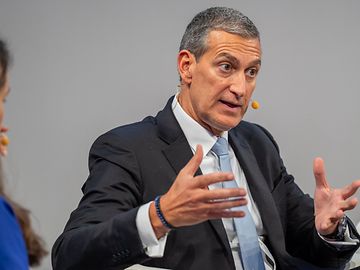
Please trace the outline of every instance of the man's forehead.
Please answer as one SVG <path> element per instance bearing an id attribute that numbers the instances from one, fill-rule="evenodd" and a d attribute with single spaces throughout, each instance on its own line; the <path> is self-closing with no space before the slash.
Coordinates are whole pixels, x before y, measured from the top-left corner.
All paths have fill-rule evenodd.
<path id="1" fill-rule="evenodd" d="M 206 52 L 210 51 L 216 55 L 223 55 L 225 51 L 236 51 L 242 54 L 251 55 L 261 59 L 261 49 L 260 40 L 257 38 L 245 38 L 237 34 L 229 33 L 224 31 L 214 30 L 207 35 L 206 46 Z"/>

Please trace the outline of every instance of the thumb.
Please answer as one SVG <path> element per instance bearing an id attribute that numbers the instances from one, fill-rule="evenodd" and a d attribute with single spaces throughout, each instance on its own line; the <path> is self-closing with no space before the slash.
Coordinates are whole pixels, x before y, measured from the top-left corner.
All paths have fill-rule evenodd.
<path id="1" fill-rule="evenodd" d="M 184 168 L 186 172 L 192 175 L 194 175 L 198 169 L 202 161 L 203 157 L 203 150 L 201 145 L 197 145 L 196 150 L 194 155 L 190 160 L 185 166 Z"/>
<path id="2" fill-rule="evenodd" d="M 322 158 L 318 157 L 314 159 L 313 166 L 313 171 L 316 182 L 316 188 L 324 188 L 329 189 L 329 186 L 325 176 L 325 171 L 324 162 Z"/>

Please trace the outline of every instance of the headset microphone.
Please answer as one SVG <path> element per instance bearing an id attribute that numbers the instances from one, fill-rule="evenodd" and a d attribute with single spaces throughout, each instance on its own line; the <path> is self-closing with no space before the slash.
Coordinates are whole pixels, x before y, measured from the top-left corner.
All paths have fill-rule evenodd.
<path id="1" fill-rule="evenodd" d="M 9 138 L 3 133 L 1 134 L 0 135 L 0 144 L 4 146 L 7 146 L 9 143 Z"/>
<path id="2" fill-rule="evenodd" d="M 254 100 L 252 100 L 251 105 L 251 107 L 255 110 L 256 110 L 260 108 L 260 105 L 258 101 Z"/>

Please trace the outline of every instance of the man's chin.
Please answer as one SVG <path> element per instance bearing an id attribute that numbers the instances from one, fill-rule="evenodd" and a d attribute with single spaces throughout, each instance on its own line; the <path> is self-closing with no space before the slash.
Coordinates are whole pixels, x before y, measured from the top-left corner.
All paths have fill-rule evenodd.
<path id="1" fill-rule="evenodd" d="M 240 119 L 239 121 L 237 121 L 229 123 L 225 123 L 219 124 L 213 127 L 212 128 L 212 133 L 216 135 L 220 135 L 222 133 L 226 131 L 228 131 L 237 126 L 241 121 Z"/>

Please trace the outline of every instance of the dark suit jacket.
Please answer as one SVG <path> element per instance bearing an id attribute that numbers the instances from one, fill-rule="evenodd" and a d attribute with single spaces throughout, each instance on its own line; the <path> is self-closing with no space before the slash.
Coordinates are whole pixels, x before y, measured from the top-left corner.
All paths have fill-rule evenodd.
<path id="1" fill-rule="evenodd" d="M 72 213 L 63 233 L 56 242 L 53 248 L 53 266 L 55 270 L 123 269 L 130 265 L 138 263 L 150 266 L 183 270 L 200 270 L 235 269 L 231 252 L 221 220 L 211 220 L 197 225 L 179 228 L 169 233 L 163 258 L 149 258 L 145 253 L 138 235 L 135 219 L 140 206 L 167 192 L 180 170 L 189 160 L 193 154 L 188 143 L 171 110 L 172 97 L 165 108 L 154 117 L 147 117 L 143 121 L 114 129 L 99 137 L 90 149 L 89 164 L 90 174 L 82 189 L 84 195 L 77 209 Z M 340 267 L 354 254 L 355 248 L 339 251 L 327 244 L 319 238 L 314 227 L 314 217 L 313 200 L 302 192 L 294 182 L 293 177 L 287 173 L 279 154 L 276 143 L 267 131 L 256 125 L 243 121 L 229 132 L 229 141 L 245 174 L 253 197 L 259 209 L 268 237 L 267 244 L 276 260 L 278 269 L 296 269 L 293 256 L 299 257 L 318 265 Z"/>

